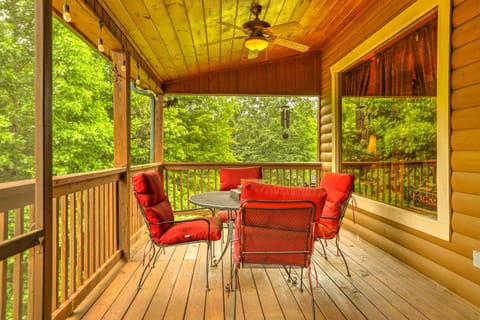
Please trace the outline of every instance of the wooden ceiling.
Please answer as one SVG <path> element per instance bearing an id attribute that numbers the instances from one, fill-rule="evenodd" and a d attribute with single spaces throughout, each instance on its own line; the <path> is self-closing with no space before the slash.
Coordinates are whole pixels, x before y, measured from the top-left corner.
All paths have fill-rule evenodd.
<path id="1" fill-rule="evenodd" d="M 259 18 L 271 24 L 275 36 L 310 46 L 309 50 L 304 53 L 271 42 L 255 59 L 248 59 L 248 51 L 244 45 L 246 35 L 242 30 L 242 24 L 255 18 L 250 11 L 252 0 L 67 0 L 73 20 L 68 25 L 95 47 L 99 32 L 99 20 L 104 23 L 102 34 L 106 48 L 105 55 L 109 56 L 112 50 L 121 51 L 123 47 L 131 58 L 131 70 L 132 78 L 138 74 L 142 74 L 142 79 L 148 79 L 148 86 L 160 86 L 164 83 L 209 73 L 241 68 L 251 65 L 268 62 L 296 55 L 309 54 L 327 46 L 340 34 L 347 31 L 363 13 L 378 1 L 368 0 L 258 0 L 262 8 Z M 61 17 L 64 0 L 53 0 L 54 14 Z"/>

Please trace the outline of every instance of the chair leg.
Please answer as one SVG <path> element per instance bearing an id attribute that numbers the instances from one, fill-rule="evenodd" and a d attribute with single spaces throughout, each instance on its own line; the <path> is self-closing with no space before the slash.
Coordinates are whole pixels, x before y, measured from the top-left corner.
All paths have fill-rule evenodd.
<path id="1" fill-rule="evenodd" d="M 322 241 L 322 238 L 318 238 L 318 243 L 319 241 L 321 245 L 323 250 L 324 257 L 327 261 L 327 256 L 325 247 Z"/>
<path id="2" fill-rule="evenodd" d="M 152 269 L 155 265 L 159 252 L 160 254 L 161 248 L 156 249 L 158 248 L 152 243 L 150 243 L 151 248 L 149 249 L 154 251 L 151 254 L 147 263 L 145 263 L 145 256 L 144 258 L 143 265 L 144 263 L 144 268 L 141 275 L 138 285 L 137 289 L 140 289 L 142 286 L 145 274 L 148 268 Z"/>
<path id="3" fill-rule="evenodd" d="M 351 274 L 350 274 L 348 265 L 345 257 L 342 251 L 339 246 L 339 235 L 337 234 L 336 240 L 337 254 L 337 256 L 339 252 L 343 260 L 346 267 L 347 272 L 347 276 L 350 277 L 351 277 Z"/>
<path id="4" fill-rule="evenodd" d="M 234 270 L 232 276 L 234 282 L 235 283 L 230 285 L 233 286 L 234 295 L 233 312 L 233 319 L 235 320 L 236 318 L 236 310 L 237 294 L 238 280 L 239 282 L 238 275 L 238 265 L 236 265 Z"/>
<path id="5" fill-rule="evenodd" d="M 209 284 L 209 255 L 211 255 L 212 254 L 211 249 L 212 251 L 211 243 L 210 239 L 208 242 L 207 240 L 207 244 L 206 261 L 206 291 L 210 291 Z"/>
<path id="6" fill-rule="evenodd" d="M 284 264 L 283 267 L 285 271 L 287 274 L 287 281 L 288 283 L 292 283 L 292 285 L 296 285 L 298 280 L 297 280 L 296 276 L 292 276 L 291 270 L 291 266 L 289 266 L 288 270 L 287 268 Z"/>
<path id="7" fill-rule="evenodd" d="M 312 309 L 313 319 L 317 318 L 316 317 L 315 312 L 315 302 L 313 290 L 311 275 L 311 263 L 308 267 L 308 277 L 310 289 L 310 293 L 312 302 Z M 303 269 L 302 267 L 302 271 L 303 273 Z"/>

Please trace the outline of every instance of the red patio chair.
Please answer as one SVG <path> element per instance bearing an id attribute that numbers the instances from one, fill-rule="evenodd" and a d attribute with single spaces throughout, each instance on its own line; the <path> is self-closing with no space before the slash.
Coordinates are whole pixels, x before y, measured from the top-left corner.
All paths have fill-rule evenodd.
<path id="1" fill-rule="evenodd" d="M 233 168 L 219 168 L 220 182 L 220 191 L 227 191 L 233 189 L 237 189 L 243 179 L 249 179 L 258 180 L 262 179 L 262 170 L 260 166 L 253 167 Z M 228 210 L 222 210 L 217 213 L 217 215 L 223 223 L 226 223 L 228 219 Z M 232 212 L 232 219 L 235 219 L 236 212 Z"/>
<path id="2" fill-rule="evenodd" d="M 349 268 L 344 255 L 339 245 L 339 234 L 343 219 L 353 190 L 355 177 L 351 174 L 335 173 L 328 172 L 324 174 L 319 186 L 327 191 L 327 199 L 321 215 L 317 222 L 315 224 L 315 238 L 322 246 L 325 259 L 327 259 L 326 250 L 327 240 L 335 238 L 335 242 L 337 250 L 337 257 L 339 252 L 345 264 L 347 271 L 347 275 L 350 276 Z M 322 239 L 325 243 L 325 245 L 323 244 Z"/>
<path id="3" fill-rule="evenodd" d="M 143 262 L 145 266 L 139 281 L 138 288 L 141 288 L 143 279 L 148 266 L 154 267 L 158 255 L 162 248 L 170 246 L 195 242 L 207 242 L 206 270 L 206 288 L 209 289 L 208 277 L 209 259 L 209 253 L 211 253 L 211 241 L 219 240 L 221 236 L 222 225 L 219 219 L 215 217 L 187 219 L 187 220 L 175 221 L 171 205 L 164 191 L 163 180 L 157 171 L 148 171 L 150 172 L 138 173 L 133 176 L 133 186 L 135 195 L 140 207 L 145 222 L 148 228 L 150 239 L 150 253 L 148 263 Z"/>
<path id="4" fill-rule="evenodd" d="M 300 291 L 303 291 L 303 268 L 308 268 L 308 277 L 312 302 L 313 319 L 315 316 L 315 305 L 310 270 L 314 239 L 313 234 L 313 223 L 316 210 L 313 201 L 303 200 L 247 200 L 242 203 L 235 222 L 235 233 L 233 245 L 233 258 L 235 266 L 233 272 L 234 305 L 233 310 L 235 320 L 236 314 L 236 291 L 239 284 L 238 275 L 239 269 L 246 264 L 253 265 L 274 265 L 283 266 L 288 276 L 288 281 L 296 282 L 291 273 L 292 266 L 301 268 L 300 277 Z"/>

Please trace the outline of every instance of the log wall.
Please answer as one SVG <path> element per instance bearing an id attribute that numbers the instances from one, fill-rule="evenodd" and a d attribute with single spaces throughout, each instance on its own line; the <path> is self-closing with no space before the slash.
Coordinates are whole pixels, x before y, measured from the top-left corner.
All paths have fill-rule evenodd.
<path id="1" fill-rule="evenodd" d="M 164 83 L 163 89 L 165 93 L 174 94 L 215 94 L 219 95 L 223 94 L 232 95 L 300 95 L 304 96 L 313 95 L 317 95 L 320 90 L 320 52 L 314 52 L 308 54 L 300 55 L 274 61 L 270 61 L 260 64 L 250 65 L 234 70 L 211 73 L 201 75 L 185 79 Z"/>
<path id="2" fill-rule="evenodd" d="M 480 269 L 473 267 L 472 254 L 474 250 L 480 250 L 480 87 L 480 31 L 480 6 L 477 0 L 454 0 L 452 5 L 451 104 L 451 197 L 452 213 L 450 242 L 438 239 L 418 231 L 388 221 L 366 211 L 356 210 L 354 224 L 352 212 L 348 213 L 345 226 L 371 242 L 407 263 L 434 280 L 480 307 Z M 360 43 L 369 35 L 387 22 L 392 16 L 401 12 L 409 3 L 393 1 L 383 1 L 383 5 L 371 10 L 366 17 L 367 23 L 359 23 L 358 27 L 322 54 L 322 89 L 320 102 L 321 144 L 320 161 L 328 162 L 332 160 L 331 133 L 332 122 L 331 109 L 331 83 L 329 67 Z"/>

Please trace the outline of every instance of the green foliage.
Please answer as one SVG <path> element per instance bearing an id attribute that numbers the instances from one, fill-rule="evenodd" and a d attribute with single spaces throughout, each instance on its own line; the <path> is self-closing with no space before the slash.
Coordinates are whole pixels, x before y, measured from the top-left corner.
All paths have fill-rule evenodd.
<path id="1" fill-rule="evenodd" d="M 34 101 L 34 22 L 33 1 L 21 1 L 5 0 L 0 2 L 0 130 L 0 182 L 27 179 L 32 177 L 34 173 L 34 119 L 35 114 Z"/>
<path id="2" fill-rule="evenodd" d="M 232 149 L 238 160 L 246 162 L 285 162 L 296 161 L 305 162 L 316 161 L 316 150 L 317 110 L 316 99 L 306 98 L 280 97 L 240 97 L 241 106 L 235 115 L 234 125 L 236 129 L 234 138 L 235 144 Z M 281 110 L 284 105 L 289 105 L 291 112 L 289 130 L 283 129 L 281 125 Z M 288 139 L 282 139 L 283 132 L 288 132 Z"/>
<path id="3" fill-rule="evenodd" d="M 151 113 L 150 98 L 136 93 L 132 90 L 131 95 L 131 164 L 134 165 L 150 163 L 150 148 L 151 144 L 150 139 L 150 123 Z"/>
<path id="4" fill-rule="evenodd" d="M 53 152 L 53 167 L 54 175 L 98 170 L 112 167 L 113 163 L 112 74 L 110 64 L 105 60 L 101 56 L 55 19 L 53 23 Z"/>
<path id="5" fill-rule="evenodd" d="M 192 162 L 213 162 L 236 161 L 230 147 L 233 143 L 232 135 L 235 129 L 232 125 L 234 112 L 239 108 L 238 101 L 232 97 L 222 97 L 200 96 L 198 97 L 177 97 L 178 101 L 177 106 L 165 109 L 165 161 Z"/>
<path id="6" fill-rule="evenodd" d="M 278 97 L 226 97 L 222 96 L 208 97 L 176 97 L 179 101 L 176 107 L 165 109 L 165 160 L 185 162 L 189 161 L 224 162 L 234 161 L 251 162 L 263 162 L 316 161 L 316 141 L 316 100 L 308 98 Z M 291 110 L 290 128 L 286 130 L 282 128 L 280 113 L 283 105 L 289 105 Z M 282 139 L 283 132 L 288 132 L 289 139 Z"/>
<path id="7" fill-rule="evenodd" d="M 343 161 L 352 161 L 371 160 L 375 156 L 376 160 L 390 161 L 395 160 L 429 160 L 436 159 L 436 98 L 343 98 L 342 103 L 342 153 Z M 377 140 L 375 155 L 367 154 L 368 137 L 375 134 Z M 356 127 L 356 112 L 358 104 L 363 106 L 364 122 L 361 128 Z"/>

